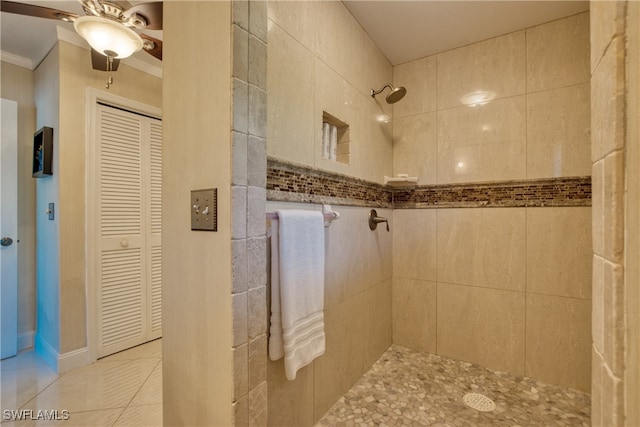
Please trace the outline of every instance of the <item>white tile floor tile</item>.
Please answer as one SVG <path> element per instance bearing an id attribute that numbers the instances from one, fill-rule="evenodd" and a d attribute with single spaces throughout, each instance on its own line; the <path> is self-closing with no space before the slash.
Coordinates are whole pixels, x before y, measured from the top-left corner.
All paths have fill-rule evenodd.
<path id="1" fill-rule="evenodd" d="M 1 383 L 0 396 L 2 404 L 2 427 L 19 426 L 162 426 L 162 344 L 160 339 L 107 357 L 91 365 L 57 376 L 34 351 L 23 352 L 16 357 L 0 361 L 0 377 Z M 69 411 L 69 419 L 64 421 L 27 420 L 19 421 L 6 420 L 4 409 L 27 411 L 31 409 L 34 419 L 40 410 Z"/>

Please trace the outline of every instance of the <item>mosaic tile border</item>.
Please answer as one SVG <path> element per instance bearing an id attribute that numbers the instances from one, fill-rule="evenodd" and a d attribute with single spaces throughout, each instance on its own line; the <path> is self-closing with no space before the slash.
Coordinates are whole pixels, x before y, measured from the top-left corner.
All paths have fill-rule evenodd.
<path id="1" fill-rule="evenodd" d="M 454 184 L 419 186 L 408 188 L 394 188 L 352 177 L 296 164 L 269 157 L 267 167 L 267 201 L 277 201 L 371 207 L 410 209 L 441 208 L 521 207 L 556 207 L 591 206 L 591 176 L 480 183 Z"/>
<path id="2" fill-rule="evenodd" d="M 284 161 L 269 157 L 267 167 L 267 201 L 279 201 L 341 205 L 352 206 L 392 208 L 393 204 L 392 192 L 383 185 L 336 173 L 321 170 Z"/>
<path id="3" fill-rule="evenodd" d="M 486 183 L 419 186 L 412 189 L 396 189 L 393 194 L 394 208 L 406 209 L 425 208 L 462 208 L 485 207 L 556 207 L 591 206 L 591 177 L 570 177 L 543 179 Z"/>

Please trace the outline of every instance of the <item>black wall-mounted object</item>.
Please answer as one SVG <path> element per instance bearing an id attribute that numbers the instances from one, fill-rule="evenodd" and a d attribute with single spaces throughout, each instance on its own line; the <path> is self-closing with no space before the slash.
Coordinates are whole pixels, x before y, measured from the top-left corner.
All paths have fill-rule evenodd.
<path id="1" fill-rule="evenodd" d="M 36 178 L 52 175 L 53 173 L 52 168 L 53 146 L 53 128 L 49 127 L 43 127 L 34 134 L 33 163 L 33 171 L 32 176 Z"/>

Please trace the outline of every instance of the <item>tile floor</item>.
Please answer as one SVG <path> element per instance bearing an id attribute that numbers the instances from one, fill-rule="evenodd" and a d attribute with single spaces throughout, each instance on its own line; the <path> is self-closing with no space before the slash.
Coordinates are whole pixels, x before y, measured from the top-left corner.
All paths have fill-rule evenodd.
<path id="1" fill-rule="evenodd" d="M 527 378 L 490 370 L 470 364 L 410 350 L 395 345 L 386 351 L 367 373 L 341 398 L 319 422 L 317 426 L 398 426 L 402 425 L 467 426 L 589 426 L 590 395 Z M 16 357 L 0 362 L 2 426 L 162 426 L 162 395 L 161 340 L 157 340 L 100 360 L 96 363 L 58 376 L 32 351 L 21 353 Z M 68 410 L 71 417 L 65 421 L 4 421 L 4 409 L 45 410 Z M 491 412 L 479 412 L 464 406 L 460 398 L 469 391 L 483 393 L 495 401 L 497 408 Z"/>
<path id="2" fill-rule="evenodd" d="M 587 394 L 527 378 L 487 369 L 471 364 L 411 350 L 393 344 L 363 377 L 337 402 L 319 422 L 316 426 L 421 426 L 590 426 L 590 398 Z M 495 401 L 496 409 L 490 412 L 480 412 L 465 406 L 461 398 L 468 392 L 482 393 Z"/>
<path id="3" fill-rule="evenodd" d="M 156 340 L 149 343 L 106 357 L 91 365 L 57 376 L 39 356 L 32 351 L 24 352 L 15 357 L 0 362 L 1 387 L 0 392 L 2 427 L 17 426 L 134 426 L 162 426 L 162 340 Z M 65 421 L 5 421 L 5 410 L 33 410 L 34 417 L 38 410 L 69 410 L 69 419 Z"/>

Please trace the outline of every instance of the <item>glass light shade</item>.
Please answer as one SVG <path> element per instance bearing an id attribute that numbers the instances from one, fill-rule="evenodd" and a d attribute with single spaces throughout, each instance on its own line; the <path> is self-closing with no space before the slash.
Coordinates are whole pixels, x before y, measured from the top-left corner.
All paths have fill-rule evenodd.
<path id="1" fill-rule="evenodd" d="M 85 16 L 77 18 L 74 22 L 74 26 L 76 30 L 89 44 L 92 48 L 102 54 L 106 55 L 106 51 L 116 52 L 115 58 L 121 59 L 128 57 L 143 48 L 143 42 L 140 36 L 134 31 L 115 21 L 105 18 L 94 16 Z"/>

